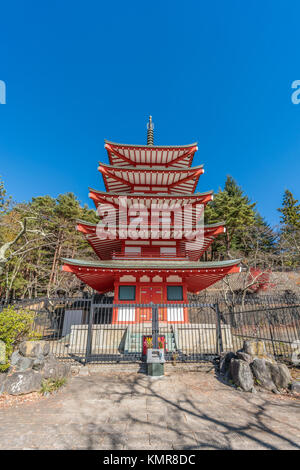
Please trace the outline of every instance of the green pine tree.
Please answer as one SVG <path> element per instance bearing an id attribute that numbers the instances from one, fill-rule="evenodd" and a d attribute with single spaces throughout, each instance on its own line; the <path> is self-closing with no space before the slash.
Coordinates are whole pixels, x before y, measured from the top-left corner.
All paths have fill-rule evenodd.
<path id="1" fill-rule="evenodd" d="M 299 201 L 295 199 L 291 191 L 285 189 L 283 200 L 282 207 L 277 210 L 281 213 L 280 222 L 281 226 L 280 239 L 281 257 L 284 267 L 296 269 L 295 268 L 299 267 L 300 259 L 300 206 Z"/>
<path id="2" fill-rule="evenodd" d="M 230 253 L 230 250 L 238 250 L 240 247 L 240 242 L 238 232 L 238 230 L 246 227 L 250 227 L 254 225 L 256 216 L 255 207 L 256 203 L 251 203 L 250 199 L 244 193 L 242 189 L 231 176 L 227 176 L 226 182 L 223 190 L 219 190 L 211 204 L 206 209 L 205 213 L 206 223 L 212 223 L 221 221 L 225 221 L 226 227 L 226 232 L 223 237 L 223 239 L 220 237 L 213 247 L 218 251 L 226 251 L 227 255 Z"/>
<path id="3" fill-rule="evenodd" d="M 298 204 L 299 200 L 295 199 L 291 191 L 285 189 L 285 194 L 284 192 L 282 207 L 277 210 L 282 214 L 280 218 L 280 222 L 284 230 L 292 230 L 296 228 L 300 228 L 300 204 Z"/>

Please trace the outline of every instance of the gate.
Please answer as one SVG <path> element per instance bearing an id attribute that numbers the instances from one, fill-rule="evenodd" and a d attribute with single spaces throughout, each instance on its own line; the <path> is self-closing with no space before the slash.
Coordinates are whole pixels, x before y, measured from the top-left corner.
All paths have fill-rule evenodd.
<path id="1" fill-rule="evenodd" d="M 145 360 L 147 348 L 164 348 L 166 361 L 195 362 L 213 360 L 223 351 L 223 342 L 230 346 L 226 332 L 227 326 L 221 326 L 217 304 L 152 304 L 125 304 L 106 304 L 93 302 L 90 309 L 87 330 L 87 337 L 85 355 L 85 363 L 92 362 L 140 362 Z M 76 345 L 72 338 L 79 338 L 75 331 L 81 328 L 75 325 L 70 340 L 70 352 L 76 353 Z"/>

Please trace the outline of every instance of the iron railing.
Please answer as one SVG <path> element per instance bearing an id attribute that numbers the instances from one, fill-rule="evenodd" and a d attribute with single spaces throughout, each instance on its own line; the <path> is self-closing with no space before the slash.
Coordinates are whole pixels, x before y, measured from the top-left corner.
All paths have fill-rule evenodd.
<path id="1" fill-rule="evenodd" d="M 235 351 L 241 348 L 245 340 L 263 340 L 267 352 L 279 359 L 290 360 L 299 346 L 300 334 L 300 300 L 293 298 L 293 303 L 288 298 L 263 296 L 230 306 L 223 300 L 206 297 L 204 302 L 175 303 L 161 304 L 113 303 L 111 297 L 96 295 L 86 298 L 42 298 L 26 300 L 13 303 L 17 310 L 21 308 L 34 313 L 34 329 L 40 338 L 49 342 L 51 353 L 64 360 L 76 360 L 83 363 L 94 362 L 144 362 L 148 346 L 164 348 L 166 361 L 195 362 L 214 360 L 227 351 Z"/>
<path id="2" fill-rule="evenodd" d="M 263 341 L 266 354 L 272 354 L 276 359 L 291 360 L 294 352 L 300 354 L 300 303 L 297 305 L 283 305 L 271 308 L 264 306 L 257 307 L 246 305 L 238 310 L 225 312 L 220 315 L 221 325 L 229 325 L 232 339 L 232 346 L 231 350 L 235 351 L 241 348 L 245 340 L 258 340 Z M 228 350 L 227 346 L 222 348 L 224 351 Z"/>

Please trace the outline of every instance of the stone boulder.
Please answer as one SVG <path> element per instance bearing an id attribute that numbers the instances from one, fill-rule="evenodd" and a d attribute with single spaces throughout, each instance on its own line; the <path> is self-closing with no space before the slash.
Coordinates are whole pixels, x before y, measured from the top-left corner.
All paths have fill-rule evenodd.
<path id="1" fill-rule="evenodd" d="M 257 384 L 258 385 L 267 390 L 272 391 L 276 391 L 276 387 L 272 379 L 270 368 L 268 367 L 269 363 L 269 362 L 264 359 L 256 358 L 255 358 L 251 364 L 251 368 Z"/>
<path id="2" fill-rule="evenodd" d="M 288 368 L 285 364 L 278 364 L 266 363 L 267 367 L 270 371 L 271 377 L 273 382 L 277 388 L 278 389 L 286 389 L 290 383 L 291 383 L 292 379 L 290 372 Z"/>
<path id="3" fill-rule="evenodd" d="M 267 353 L 264 341 L 260 340 L 246 340 L 248 341 L 244 341 L 242 350 L 238 351 L 241 353 L 245 353 L 251 357 L 252 359 L 257 358 L 264 359 L 269 362 L 273 363 L 277 363 L 276 362 L 274 358 L 271 354 Z"/>
<path id="4" fill-rule="evenodd" d="M 11 366 L 15 366 L 18 362 L 23 356 L 21 356 L 18 350 L 17 350 L 13 352 L 11 356 L 10 361 Z"/>
<path id="5" fill-rule="evenodd" d="M 20 344 L 19 349 L 19 351 L 23 356 L 28 357 L 36 357 L 40 355 L 46 356 L 48 355 L 50 350 L 50 346 L 48 342 L 44 341 L 24 341 Z"/>
<path id="6" fill-rule="evenodd" d="M 4 386 L 5 381 L 7 377 L 7 374 L 5 373 L 0 373 L 0 396 L 3 392 Z"/>
<path id="7" fill-rule="evenodd" d="M 45 356 L 44 356 L 41 354 L 40 354 L 33 360 L 32 369 L 36 370 L 40 370 L 44 367 L 45 363 Z"/>
<path id="8" fill-rule="evenodd" d="M 33 358 L 21 356 L 20 357 L 14 366 L 16 371 L 24 371 L 32 367 L 34 360 Z"/>
<path id="9" fill-rule="evenodd" d="M 227 353 L 221 357 L 220 362 L 220 373 L 228 379 L 230 379 L 230 363 L 233 358 L 236 358 L 236 356 L 233 352 L 229 352 Z"/>
<path id="10" fill-rule="evenodd" d="M 68 377 L 70 375 L 71 369 L 69 364 L 58 361 L 55 357 L 51 355 L 51 356 L 46 358 L 43 366 L 41 369 L 41 373 L 44 379 L 59 379 Z"/>
<path id="11" fill-rule="evenodd" d="M 250 364 L 253 360 L 252 356 L 243 351 L 237 351 L 236 355 L 238 359 L 240 359 Z"/>
<path id="12" fill-rule="evenodd" d="M 230 372 L 233 382 L 244 391 L 252 391 L 254 388 L 254 383 L 252 374 L 250 366 L 246 361 L 240 359 L 236 359 L 232 358 L 230 362 Z"/>
<path id="13" fill-rule="evenodd" d="M 262 341 L 245 340 L 247 341 L 244 341 L 242 350 L 249 355 L 255 357 L 261 356 L 266 354 L 265 343 Z"/>
<path id="14" fill-rule="evenodd" d="M 2 365 L 6 364 L 6 345 L 4 341 L 0 340 L 0 364 Z"/>
<path id="15" fill-rule="evenodd" d="M 11 395 L 20 395 L 30 393 L 35 391 L 39 391 L 41 389 L 42 379 L 42 375 L 38 372 L 33 371 L 31 368 L 23 372 L 16 372 L 11 375 L 7 376 L 7 377 L 3 385 L 3 391 Z"/>
<path id="16" fill-rule="evenodd" d="M 239 387 L 246 391 L 255 391 L 254 386 L 255 385 L 272 392 L 277 393 L 281 389 L 287 389 L 292 381 L 291 375 L 289 369 L 285 364 L 277 363 L 272 355 L 267 353 L 264 341 L 258 340 L 246 340 L 243 344 L 243 348 L 235 352 L 228 352 L 220 357 L 220 372 L 227 380 L 230 379 Z"/>
<path id="17" fill-rule="evenodd" d="M 49 343 L 42 341 L 24 341 L 20 346 L 19 350 L 15 351 L 11 356 L 10 361 L 11 367 L 8 373 L 0 373 L 0 393 L 7 393 L 13 395 L 20 395 L 29 393 L 40 390 L 43 379 L 55 379 L 67 378 L 71 373 L 71 368 L 69 364 L 63 363 L 56 358 L 53 353 L 49 353 Z"/>

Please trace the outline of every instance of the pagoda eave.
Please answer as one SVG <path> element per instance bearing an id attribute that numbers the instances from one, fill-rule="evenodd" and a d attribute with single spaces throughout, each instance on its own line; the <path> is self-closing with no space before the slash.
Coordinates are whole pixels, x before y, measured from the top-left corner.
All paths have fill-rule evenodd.
<path id="1" fill-rule="evenodd" d="M 204 173 L 203 165 L 191 168 L 180 169 L 159 167 L 160 168 L 150 168 L 149 166 L 137 167 L 126 167 L 126 168 L 107 165 L 100 162 L 98 168 L 103 178 L 105 187 L 107 191 L 130 193 L 135 192 L 162 193 L 192 193 L 195 191 L 200 175 Z"/>
<path id="2" fill-rule="evenodd" d="M 190 232 L 182 232 L 180 240 L 177 239 L 178 231 L 176 227 L 170 226 L 167 238 L 177 243 L 179 255 L 194 261 L 198 261 L 202 255 L 208 248 L 218 235 L 225 232 L 224 222 L 207 225 L 203 226 L 203 235 L 198 239 L 190 240 Z M 97 231 L 97 224 L 86 222 L 78 219 L 77 224 L 77 230 L 82 233 L 95 252 L 102 260 L 109 259 L 121 252 L 124 241 L 124 227 L 110 225 L 110 230 L 114 230 L 114 239 L 109 238 L 104 239 L 98 236 Z M 147 240 L 149 247 L 153 243 L 157 246 L 161 241 L 162 245 L 166 239 L 165 231 L 158 227 L 155 230 L 151 225 L 147 234 L 141 230 L 139 234 L 140 238 L 131 241 L 131 245 Z M 195 231 L 197 227 L 193 225 L 191 230 Z"/>
<path id="3" fill-rule="evenodd" d="M 210 236 L 214 235 L 215 236 L 221 233 L 225 233 L 225 222 L 222 221 L 218 223 L 205 225 L 203 226 L 204 232 L 204 236 Z M 77 222 L 77 227 L 76 225 L 77 230 L 84 234 L 97 234 L 97 224 L 85 221 L 79 219 L 75 222 Z M 124 226 L 119 227 L 118 225 L 115 226 L 116 232 L 116 240 L 118 240 L 119 229 L 124 230 Z M 191 229 L 195 230 L 197 226 L 193 225 Z M 170 229 L 177 229 L 171 225 Z M 149 227 L 149 231 L 151 231 L 151 227 Z M 98 241 L 101 241 L 100 237 Z M 184 231 L 183 234 L 184 237 Z"/>
<path id="4" fill-rule="evenodd" d="M 173 167 L 183 168 L 190 167 L 195 153 L 198 149 L 197 143 L 180 146 L 159 146 L 137 145 L 119 144 L 105 140 L 105 147 L 107 151 L 109 160 L 111 165 L 124 166 L 129 165 L 137 167 L 139 165 L 145 164 L 154 167 L 160 165 L 167 167 Z"/>
<path id="5" fill-rule="evenodd" d="M 119 206 L 120 198 L 126 197 L 129 205 L 138 201 L 144 201 L 146 206 L 149 206 L 152 202 L 159 203 L 165 203 L 169 201 L 171 205 L 174 201 L 182 206 L 189 204 L 193 205 L 198 204 L 206 204 L 213 199 L 213 190 L 205 192 L 186 195 L 187 194 L 169 193 L 160 194 L 138 193 L 123 194 L 110 192 L 111 193 L 104 192 L 89 188 L 89 198 L 92 199 L 97 209 L 99 204 L 111 204 L 118 209 Z"/>
<path id="6" fill-rule="evenodd" d="M 194 262 L 171 262 L 165 261 L 161 262 L 153 261 L 144 261 L 140 262 L 136 261 L 107 261 L 97 262 L 63 259 L 64 263 L 62 267 L 63 271 L 75 274 L 79 279 L 87 284 L 98 292 L 106 292 L 113 289 L 114 283 L 120 275 L 132 275 L 139 277 L 142 275 L 154 276 L 159 275 L 167 276 L 174 275 L 179 275 L 183 277 L 186 283 L 188 291 L 193 292 L 198 292 L 206 288 L 220 280 L 228 274 L 240 272 L 239 264 L 241 260 L 233 260 L 224 262 L 210 262 L 206 263 Z"/>

